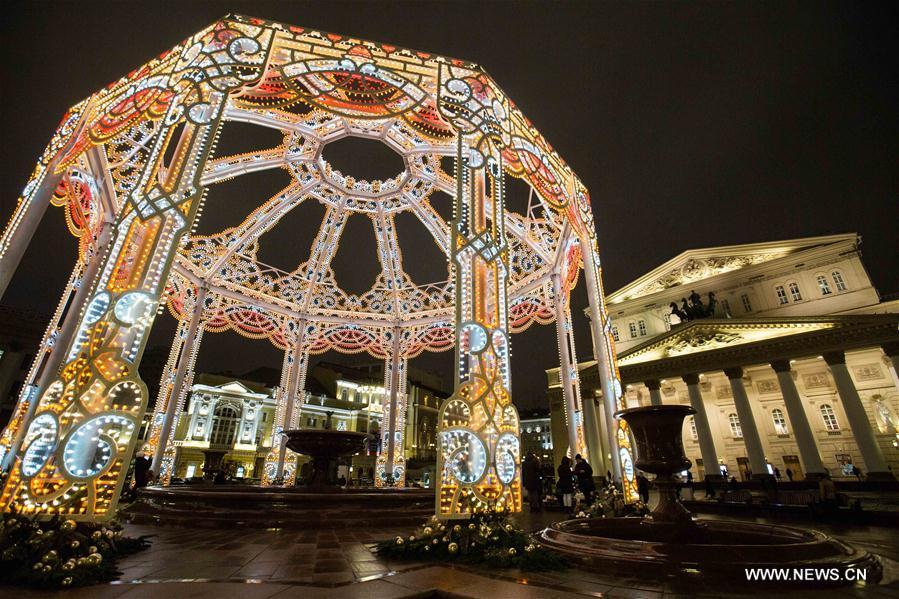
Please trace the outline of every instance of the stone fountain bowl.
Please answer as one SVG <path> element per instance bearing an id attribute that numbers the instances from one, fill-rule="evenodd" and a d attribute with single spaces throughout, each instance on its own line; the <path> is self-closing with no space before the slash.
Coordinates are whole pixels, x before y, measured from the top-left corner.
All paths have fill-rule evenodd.
<path id="1" fill-rule="evenodd" d="M 882 565 L 876 556 L 815 531 L 775 525 L 764 525 L 731 521 L 697 520 L 694 526 L 686 527 L 637 518 L 592 518 L 558 522 L 540 533 L 540 543 L 565 555 L 571 560 L 598 570 L 640 571 L 647 574 L 685 581 L 704 580 L 726 585 L 764 584 L 756 581 L 749 583 L 746 578 L 745 568 L 812 568 L 820 570 L 835 569 L 842 575 L 833 576 L 834 580 L 792 581 L 795 586 L 839 586 L 853 583 L 841 574 L 848 569 L 860 569 L 866 571 L 866 583 L 877 583 L 882 577 Z M 787 585 L 791 582 L 779 581 L 770 584 Z"/>
<path id="2" fill-rule="evenodd" d="M 311 456 L 332 458 L 348 456 L 358 453 L 363 450 L 363 442 L 372 436 L 362 432 L 316 429 L 295 429 L 282 432 L 287 438 L 287 447 L 294 452 Z"/>

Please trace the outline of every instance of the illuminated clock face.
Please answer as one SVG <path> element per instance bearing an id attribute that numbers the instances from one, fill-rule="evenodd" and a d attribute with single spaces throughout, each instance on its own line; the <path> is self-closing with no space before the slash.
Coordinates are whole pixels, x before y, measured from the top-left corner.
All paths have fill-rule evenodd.
<path id="1" fill-rule="evenodd" d="M 466 484 L 474 483 L 482 478 L 486 469 L 487 452 L 483 443 L 474 432 L 462 429 L 456 429 L 441 432 L 442 441 L 441 446 L 443 453 L 445 466 L 459 482 Z"/>
<path id="2" fill-rule="evenodd" d="M 498 438 L 496 446 L 496 457 L 495 464 L 497 475 L 500 480 L 503 484 L 510 484 L 515 479 L 516 467 L 519 456 L 519 439 L 513 434 L 509 433 L 505 433 Z"/>
<path id="3" fill-rule="evenodd" d="M 476 323 L 466 323 L 462 328 L 463 338 L 468 339 L 468 350 L 475 353 L 483 351 L 487 347 L 488 336 L 484 327 Z"/>
<path id="4" fill-rule="evenodd" d="M 83 478 L 95 476 L 108 467 L 121 448 L 127 446 L 135 429 L 134 420 L 121 415 L 110 414 L 93 418 L 80 425 L 65 443 L 63 462 L 70 475 Z"/>
<path id="5" fill-rule="evenodd" d="M 52 415 L 45 413 L 36 417 L 29 426 L 26 436 L 26 440 L 31 440 L 24 454 L 21 471 L 24 476 L 30 477 L 37 474 L 50 458 L 56 446 L 58 427 L 56 420 Z"/>
<path id="6" fill-rule="evenodd" d="M 623 472 L 628 480 L 632 480 L 634 477 L 634 468 L 630 453 L 627 449 L 621 448 L 619 451 L 621 466 Z"/>

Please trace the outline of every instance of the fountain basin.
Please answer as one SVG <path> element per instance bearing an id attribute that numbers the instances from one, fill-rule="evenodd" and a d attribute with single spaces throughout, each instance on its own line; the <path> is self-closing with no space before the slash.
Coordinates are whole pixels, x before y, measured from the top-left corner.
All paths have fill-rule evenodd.
<path id="1" fill-rule="evenodd" d="M 312 473 L 307 479 L 302 481 L 298 480 L 298 484 L 304 484 L 311 489 L 321 491 L 331 490 L 337 486 L 336 462 L 339 457 L 351 456 L 362 451 L 364 442 L 371 437 L 368 433 L 327 429 L 296 429 L 283 431 L 283 435 L 287 438 L 286 444 L 288 449 L 298 453 L 310 456 L 312 460 Z"/>
<path id="2" fill-rule="evenodd" d="M 639 518 L 592 518 L 559 522 L 540 532 L 540 543 L 587 567 L 634 572 L 636 568 L 647 576 L 666 577 L 685 581 L 706 579 L 719 584 L 733 583 L 738 586 L 747 584 L 745 568 L 813 568 L 817 570 L 835 569 L 841 573 L 849 569 L 865 569 L 868 583 L 877 583 L 882 577 L 882 566 L 876 556 L 816 531 L 775 525 L 765 525 L 732 521 L 698 520 L 687 526 L 677 523 L 656 522 Z M 833 576 L 834 580 L 800 581 L 775 581 L 772 585 L 837 586 L 854 583 L 842 576 Z M 753 581 L 752 585 L 765 583 Z"/>

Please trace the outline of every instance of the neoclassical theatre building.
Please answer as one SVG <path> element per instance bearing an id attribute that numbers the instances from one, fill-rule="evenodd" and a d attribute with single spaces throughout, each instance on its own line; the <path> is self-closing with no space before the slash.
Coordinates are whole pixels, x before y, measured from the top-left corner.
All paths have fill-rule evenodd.
<path id="1" fill-rule="evenodd" d="M 785 479 L 814 478 L 827 471 L 835 478 L 852 477 L 854 466 L 870 479 L 889 479 L 899 472 L 899 382 L 899 299 L 882 298 L 873 286 L 862 261 L 858 234 L 846 234 L 686 251 L 607 297 L 619 367 L 629 406 L 669 403 L 691 405 L 698 413 L 685 422 L 684 441 L 696 481 L 718 471 L 741 480 L 777 471 Z M 547 370 L 554 438 L 565 438 L 558 369 Z M 584 401 L 602 396 L 590 362 L 578 365 Z M 556 462 L 567 448 L 556 447 Z"/>

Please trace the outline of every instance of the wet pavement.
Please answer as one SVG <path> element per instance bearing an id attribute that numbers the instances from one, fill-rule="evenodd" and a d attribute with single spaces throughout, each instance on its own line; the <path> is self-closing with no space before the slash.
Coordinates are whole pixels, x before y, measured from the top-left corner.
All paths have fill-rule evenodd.
<path id="1" fill-rule="evenodd" d="M 143 597 L 181 598 L 236 597 L 252 599 L 298 597 L 303 599 L 369 597 L 373 598 L 430 597 L 540 598 L 591 597 L 665 599 L 700 595 L 706 597 L 737 597 L 739 593 L 721 593 L 708 586 L 673 586 L 641 578 L 636 571 L 632 578 L 571 569 L 562 572 L 538 573 L 453 566 L 431 562 L 417 563 L 386 560 L 372 553 L 372 543 L 412 532 L 407 529 L 377 529 L 299 531 L 277 530 L 212 530 L 128 525 L 125 530 L 131 535 L 154 535 L 151 548 L 119 562 L 124 575 L 115 583 L 51 593 L 17 589 L 0 589 L 0 596 L 17 597 L 116 598 L 137 599 Z M 826 591 L 820 590 L 777 594 L 788 597 L 899 597 L 899 530 L 869 526 L 846 526 L 814 526 L 884 557 L 884 581 L 881 585 Z M 562 518 L 556 511 L 537 514 L 520 514 L 519 521 L 527 530 L 536 530 Z M 746 589 L 746 594 L 772 595 L 770 591 Z"/>

